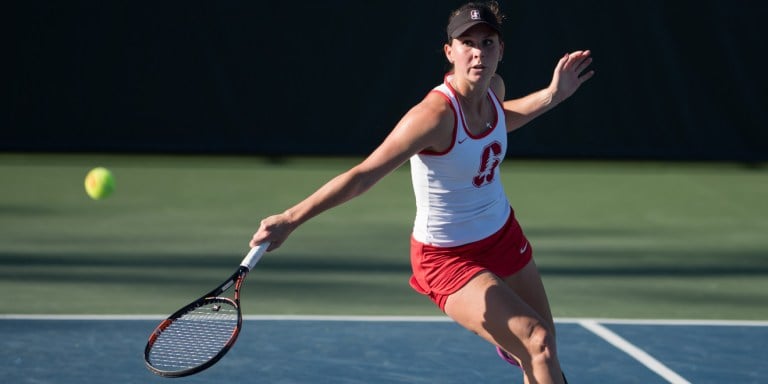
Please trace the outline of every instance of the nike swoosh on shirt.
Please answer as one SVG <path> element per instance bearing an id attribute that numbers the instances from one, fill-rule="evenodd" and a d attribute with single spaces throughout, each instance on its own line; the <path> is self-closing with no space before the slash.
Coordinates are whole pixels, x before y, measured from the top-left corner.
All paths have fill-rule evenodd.
<path id="1" fill-rule="evenodd" d="M 519 252 L 522 254 L 528 249 L 528 244 L 530 243 L 526 242 L 524 246 L 520 248 Z"/>

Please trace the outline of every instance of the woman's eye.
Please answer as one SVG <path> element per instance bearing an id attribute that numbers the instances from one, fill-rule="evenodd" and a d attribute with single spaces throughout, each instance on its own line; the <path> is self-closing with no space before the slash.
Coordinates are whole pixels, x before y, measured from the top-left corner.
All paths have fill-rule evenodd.
<path id="1" fill-rule="evenodd" d="M 482 41 L 483 45 L 487 47 L 488 46 L 494 45 L 492 44 L 494 43 L 492 39 L 487 39 Z"/>

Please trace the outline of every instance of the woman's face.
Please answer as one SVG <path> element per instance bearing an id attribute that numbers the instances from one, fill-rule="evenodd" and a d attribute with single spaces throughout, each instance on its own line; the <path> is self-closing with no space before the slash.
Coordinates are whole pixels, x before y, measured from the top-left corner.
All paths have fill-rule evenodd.
<path id="1" fill-rule="evenodd" d="M 453 64 L 455 75 L 465 77 L 471 82 L 478 82 L 484 79 L 489 80 L 495 73 L 498 65 L 503 53 L 503 43 L 500 41 L 499 36 L 495 30 L 484 24 L 480 24 L 471 28 L 460 36 L 453 39 L 450 45 L 445 44 L 445 53 L 448 60 Z"/>

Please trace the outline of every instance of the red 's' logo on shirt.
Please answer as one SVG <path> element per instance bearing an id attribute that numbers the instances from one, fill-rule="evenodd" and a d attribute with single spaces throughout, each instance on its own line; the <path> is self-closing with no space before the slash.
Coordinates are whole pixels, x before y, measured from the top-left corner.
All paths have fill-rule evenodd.
<path id="1" fill-rule="evenodd" d="M 480 166 L 477 175 L 473 179 L 473 185 L 479 188 L 492 182 L 495 176 L 495 171 L 501 160 L 502 145 L 497 140 L 485 146 L 483 150 Z"/>

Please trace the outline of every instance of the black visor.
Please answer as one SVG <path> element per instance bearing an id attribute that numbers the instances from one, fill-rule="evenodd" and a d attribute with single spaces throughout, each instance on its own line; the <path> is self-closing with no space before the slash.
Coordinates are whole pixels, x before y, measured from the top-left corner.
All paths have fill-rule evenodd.
<path id="1" fill-rule="evenodd" d="M 495 14 L 489 9 L 485 7 L 479 7 L 477 8 L 469 8 L 461 10 L 459 14 L 455 15 L 450 21 L 447 27 L 447 33 L 449 40 L 460 36 L 469 29 L 474 26 L 480 24 L 486 24 L 497 32 L 501 37 L 501 26 L 498 21 Z"/>

